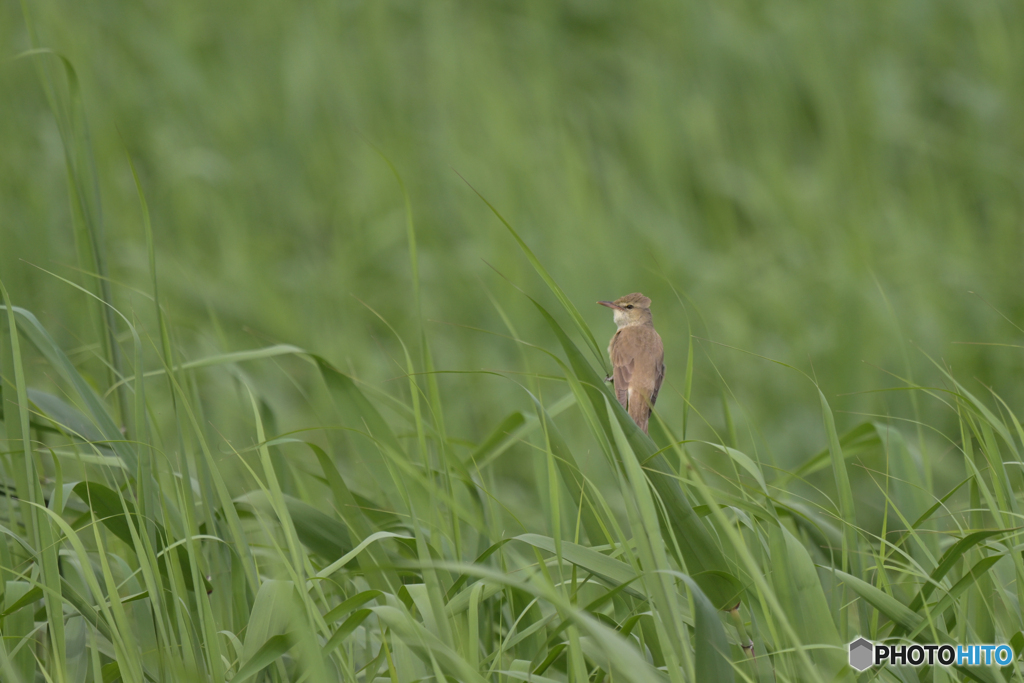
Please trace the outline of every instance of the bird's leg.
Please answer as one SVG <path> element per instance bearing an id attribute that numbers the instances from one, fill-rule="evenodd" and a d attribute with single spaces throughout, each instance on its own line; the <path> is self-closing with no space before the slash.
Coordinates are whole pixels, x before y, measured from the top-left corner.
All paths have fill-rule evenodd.
<path id="1" fill-rule="evenodd" d="M 614 383 L 613 376 L 614 375 L 609 375 L 604 378 L 604 382 L 613 383 Z"/>

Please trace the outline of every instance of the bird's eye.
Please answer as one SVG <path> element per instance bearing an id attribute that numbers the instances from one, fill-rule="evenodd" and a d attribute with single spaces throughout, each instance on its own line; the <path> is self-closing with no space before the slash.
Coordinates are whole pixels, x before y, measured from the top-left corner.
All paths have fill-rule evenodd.
<path id="1" fill-rule="evenodd" d="M 626 308 L 628 309 L 632 309 L 635 307 L 632 305 L 627 305 Z"/>

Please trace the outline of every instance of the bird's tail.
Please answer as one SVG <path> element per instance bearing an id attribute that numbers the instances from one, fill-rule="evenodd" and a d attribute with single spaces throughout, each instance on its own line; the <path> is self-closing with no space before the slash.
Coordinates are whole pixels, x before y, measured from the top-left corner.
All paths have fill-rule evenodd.
<path id="1" fill-rule="evenodd" d="M 648 433 L 648 423 L 651 412 L 651 406 L 646 400 L 642 400 L 631 401 L 628 407 L 627 411 L 636 424 L 646 433 Z"/>

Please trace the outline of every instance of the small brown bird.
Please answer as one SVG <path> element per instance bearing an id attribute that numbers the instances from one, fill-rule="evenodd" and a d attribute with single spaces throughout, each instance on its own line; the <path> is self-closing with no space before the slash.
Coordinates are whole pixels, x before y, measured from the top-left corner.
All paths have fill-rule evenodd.
<path id="1" fill-rule="evenodd" d="M 613 301 L 600 301 L 596 303 L 612 309 L 618 329 L 611 339 L 608 350 L 614 370 L 612 377 L 617 399 L 640 428 L 647 434 L 649 417 L 659 392 L 665 373 L 663 343 L 653 325 L 649 298 L 640 293 L 632 293 Z"/>

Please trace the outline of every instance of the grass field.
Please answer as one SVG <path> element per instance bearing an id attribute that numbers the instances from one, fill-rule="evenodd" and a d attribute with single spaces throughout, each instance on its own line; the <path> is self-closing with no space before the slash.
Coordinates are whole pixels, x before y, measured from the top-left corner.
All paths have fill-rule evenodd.
<path id="1" fill-rule="evenodd" d="M 1024 537 L 1022 533 L 1024 358 L 1024 7 L 1010 1 L 531 2 L 135 3 L 0 3 L 0 682 L 289 681 L 699 682 L 732 681 L 1024 681 Z M 668 366 L 649 438 L 635 427 L 604 382 L 612 318 L 593 302 L 635 291 L 650 295 Z M 847 644 L 859 636 L 884 644 L 1009 643 L 1015 654 L 1009 666 L 849 667 Z"/>

